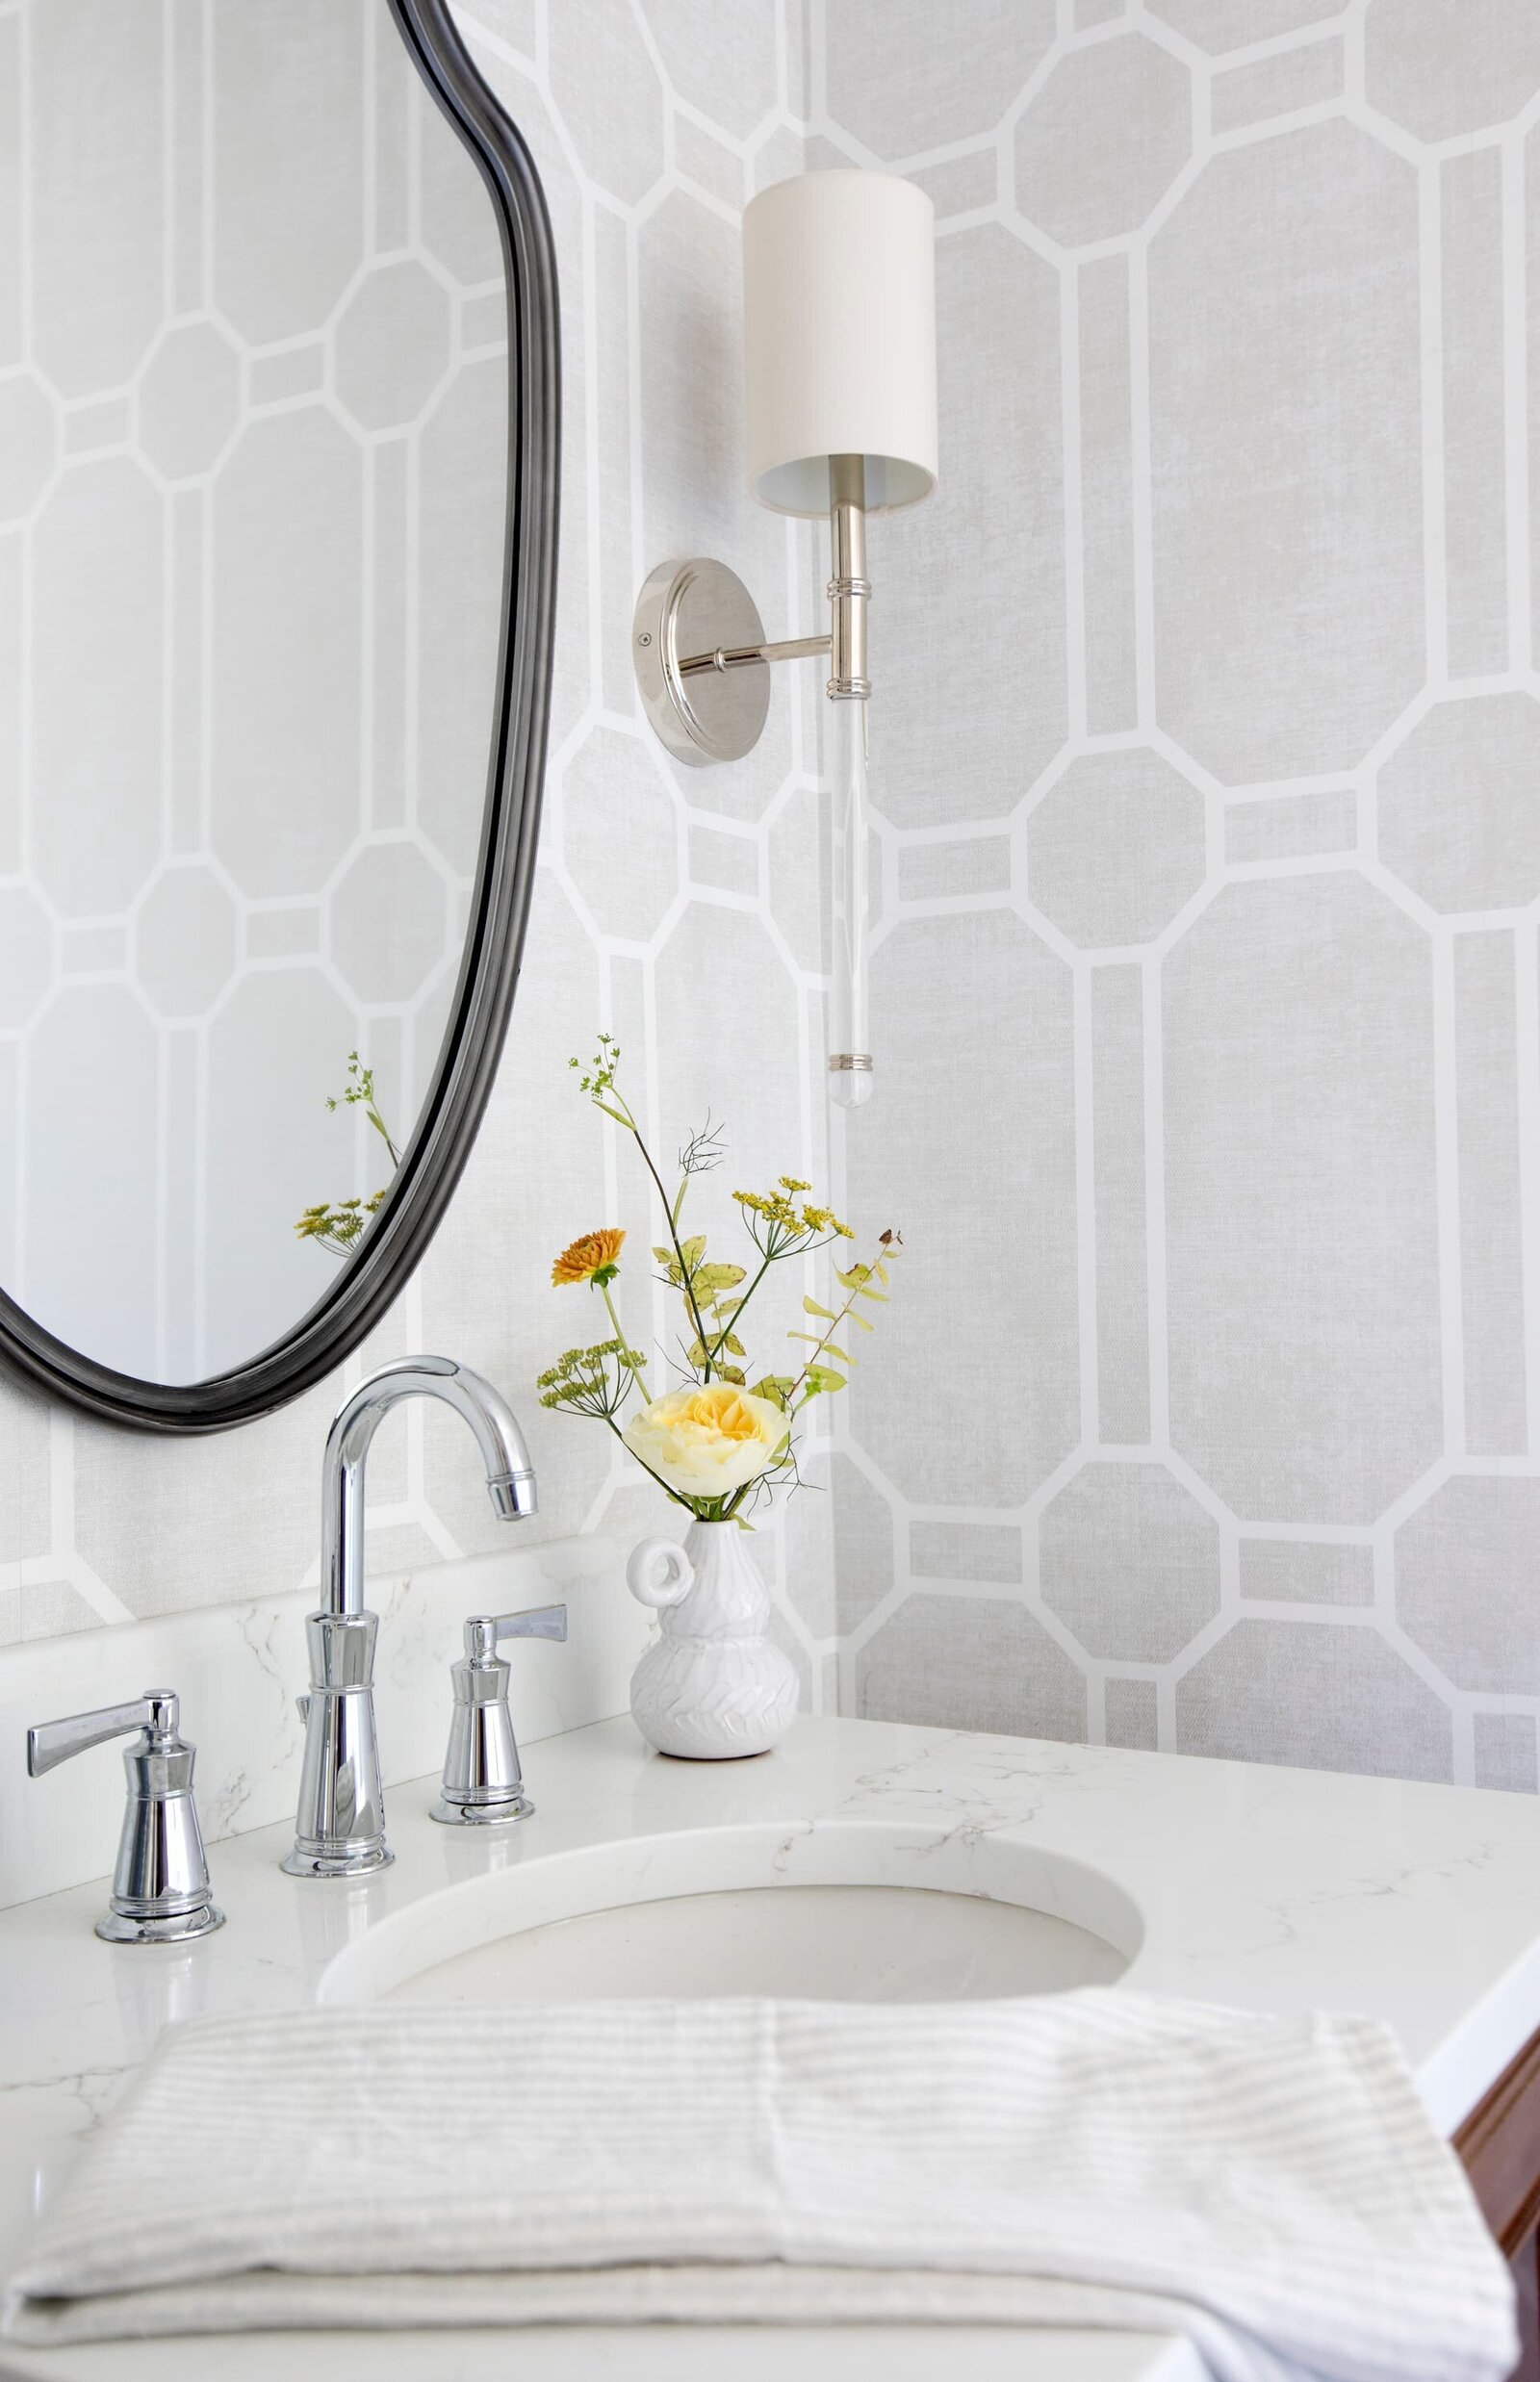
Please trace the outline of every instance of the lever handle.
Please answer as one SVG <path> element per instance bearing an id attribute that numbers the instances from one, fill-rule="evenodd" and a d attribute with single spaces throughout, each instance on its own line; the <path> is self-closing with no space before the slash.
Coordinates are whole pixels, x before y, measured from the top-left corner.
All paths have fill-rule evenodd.
<path id="1" fill-rule="evenodd" d="M 136 1945 L 191 1941 L 223 1925 L 222 1913 L 213 1905 L 208 1868 L 192 1791 L 195 1749 L 179 1734 L 179 1699 L 173 1691 L 154 1689 L 130 1702 L 62 1718 L 27 1730 L 28 1773 L 36 1779 L 73 1755 L 118 1736 L 138 1733 L 138 1742 L 124 1752 L 127 1796 L 108 1912 L 96 1924 L 94 1933 L 109 1943 Z"/>
<path id="2" fill-rule="evenodd" d="M 178 1735 L 179 1701 L 175 1692 L 150 1689 L 134 1702 L 97 1709 L 30 1728 L 27 1736 L 27 1766 L 30 1777 L 38 1778 L 67 1758 L 117 1736 L 141 1729 L 163 1742 L 162 1751 Z"/>
<path id="3" fill-rule="evenodd" d="M 536 1638 L 565 1642 L 568 1634 L 566 1604 L 560 1603 L 498 1616 L 480 1615 L 468 1618 L 464 1626 L 464 1659 L 476 1664 L 491 1660 L 499 1644 L 510 1638 Z"/>

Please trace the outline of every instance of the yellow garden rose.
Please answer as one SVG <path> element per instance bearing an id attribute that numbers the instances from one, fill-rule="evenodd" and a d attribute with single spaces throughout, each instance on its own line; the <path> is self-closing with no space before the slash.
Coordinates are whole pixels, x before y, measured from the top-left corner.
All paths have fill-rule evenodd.
<path id="1" fill-rule="evenodd" d="M 682 1498 L 697 1499 L 726 1497 L 746 1486 L 773 1462 L 789 1430 L 786 1414 L 773 1401 L 725 1383 L 715 1382 L 664 1395 L 631 1417 L 622 1436 L 633 1454 Z"/>

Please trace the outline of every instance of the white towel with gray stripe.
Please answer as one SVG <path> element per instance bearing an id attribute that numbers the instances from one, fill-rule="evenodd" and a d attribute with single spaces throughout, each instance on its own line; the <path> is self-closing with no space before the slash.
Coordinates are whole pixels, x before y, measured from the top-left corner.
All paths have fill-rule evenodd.
<path id="1" fill-rule="evenodd" d="M 650 2321 L 1090 2325 L 1187 2335 L 1219 2382 L 1497 2382 L 1516 2357 L 1511 2285 L 1454 2156 L 1429 2124 L 1390 2031 L 1374 2019 L 1322 2015 L 1273 2019 L 1091 1988 L 1046 2000 L 880 2008 L 769 2001 L 393 2008 L 196 2021 L 169 2032 L 36 2232 L 8 2289 L 4 2332 L 31 2344 L 269 2328 L 466 2326 Z"/>

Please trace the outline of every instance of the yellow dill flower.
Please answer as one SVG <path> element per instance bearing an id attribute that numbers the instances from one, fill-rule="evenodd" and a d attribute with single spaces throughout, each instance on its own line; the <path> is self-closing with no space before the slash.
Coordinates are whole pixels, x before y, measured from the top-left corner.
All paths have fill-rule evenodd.
<path id="1" fill-rule="evenodd" d="M 552 1273 L 552 1286 L 564 1286 L 592 1281 L 602 1274 L 608 1280 L 614 1269 L 625 1237 L 624 1229 L 601 1228 L 578 1238 L 555 1259 Z"/>

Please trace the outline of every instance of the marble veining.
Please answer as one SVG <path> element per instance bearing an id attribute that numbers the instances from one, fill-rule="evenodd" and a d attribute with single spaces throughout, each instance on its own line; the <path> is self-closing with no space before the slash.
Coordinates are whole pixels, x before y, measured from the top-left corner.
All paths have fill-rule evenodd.
<path id="1" fill-rule="evenodd" d="M 211 1844 L 294 1814 L 303 1743 L 295 1699 L 309 1684 L 303 1624 L 316 1593 L 305 1590 L 0 1651 L 0 1747 L 14 1746 L 25 1824 L 0 1829 L 0 1909 L 94 1878 L 110 1865 L 120 1816 L 120 1763 L 108 1753 L 64 1766 L 28 1792 L 18 1760 L 26 1728 L 41 1720 L 127 1700 L 153 1683 L 181 1695 L 185 1732 L 197 1747 L 195 1784 L 205 1841 Z M 408 1576 L 370 1581 L 368 1601 L 381 1618 L 375 1690 L 386 1788 L 442 1764 L 450 1717 L 449 1667 L 459 1654 L 465 1617 L 567 1601 L 570 1631 L 567 1647 L 520 1646 L 509 1696 L 521 1743 L 624 1711 L 629 1672 L 648 1640 L 651 1624 L 624 1589 L 624 1549 L 603 1537 L 584 1537 L 425 1567 Z"/>
<path id="2" fill-rule="evenodd" d="M 431 1825 L 434 1775 L 396 1787 L 389 1807 L 396 1866 L 336 1886 L 297 1882 L 278 1872 L 290 1820 L 213 1844 L 210 1864 L 229 1926 L 198 1944 L 149 1954 L 101 1945 L 90 1932 L 105 1889 L 100 1880 L 0 1912 L 0 2263 L 166 2023 L 195 2014 L 296 2008 L 314 2001 L 342 1954 L 356 1973 L 372 1928 L 415 1947 L 407 1970 L 449 1956 L 456 1921 L 443 1889 L 492 1877 L 508 1910 L 535 1913 L 560 1892 L 565 1855 L 586 1857 L 602 1906 L 649 1899 L 671 1868 L 708 1872 L 727 1829 L 761 1837 L 764 1885 L 815 1879 L 831 1839 L 869 1822 L 886 1842 L 911 1829 L 910 1859 L 935 1858 L 938 1883 L 996 1846 L 1041 1855 L 1046 1909 L 1058 1859 L 1097 1873 L 1136 1906 L 1142 1932 L 1124 1978 L 1129 1987 L 1261 2011 L 1364 2010 L 1396 2029 L 1435 2123 L 1451 2132 L 1540 2021 L 1540 1810 L 1530 1800 L 1494 1792 L 806 1716 L 771 1754 L 740 1763 L 679 1763 L 652 1754 L 624 1716 L 527 1743 L 526 1771 L 536 1815 L 496 1838 Z M 1041 2336 L 1015 2343 L 1015 2382 L 1176 2382 L 1193 2370 L 1169 2343 Z M 0 2376 L 52 2373 L 64 2382 L 194 2382 L 197 2346 L 157 2344 L 153 2353 L 81 2351 L 0 2362 Z M 291 2342 L 295 2372 L 421 2382 L 400 2343 L 336 2341 Z M 636 2338 L 603 2350 L 642 2382 L 682 2370 L 661 2344 Z M 523 2344 L 529 2382 L 592 2372 L 552 2338 Z M 808 2370 L 853 2380 L 879 2369 L 825 2336 Z M 453 2371 L 470 2382 L 498 2373 L 494 2340 L 469 2337 Z"/>

